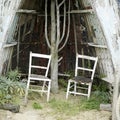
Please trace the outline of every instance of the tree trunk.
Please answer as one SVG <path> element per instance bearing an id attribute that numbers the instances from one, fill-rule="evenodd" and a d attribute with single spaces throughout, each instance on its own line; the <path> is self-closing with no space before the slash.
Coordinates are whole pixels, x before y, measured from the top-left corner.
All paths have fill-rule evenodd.
<path id="1" fill-rule="evenodd" d="M 64 42 L 62 46 L 61 47 L 59 46 L 65 36 L 65 33 L 66 29 L 65 31 L 66 15 L 66 7 L 65 0 L 62 0 L 60 4 L 58 1 L 59 0 L 51 0 L 51 7 L 50 5 L 51 11 L 51 38 L 50 40 L 47 34 L 47 22 L 48 24 L 47 19 L 48 21 L 47 16 L 47 12 L 48 12 L 47 8 L 48 8 L 47 6 L 48 0 L 46 0 L 45 7 L 45 36 L 47 43 L 48 47 L 50 48 L 52 57 L 51 62 L 51 80 L 52 78 L 51 90 L 53 93 L 57 93 L 58 91 L 58 60 L 59 62 L 58 57 L 58 52 L 63 49 L 63 48 L 66 44 L 69 36 L 70 22 L 70 14 L 68 14 L 68 28 L 66 38 L 65 37 Z M 63 9 L 64 6 L 64 10 L 63 13 L 64 11 L 63 30 L 62 35 L 59 33 L 61 33 L 60 28 L 60 8 Z M 68 11 L 70 11 L 70 0 L 69 0 L 69 4 Z M 62 6 L 63 4 L 63 7 Z"/>
<path id="2" fill-rule="evenodd" d="M 51 77 L 52 81 L 51 88 L 52 93 L 58 93 L 58 52 L 54 49 L 54 45 L 51 49 L 52 58 L 51 61 Z"/>
<path id="3" fill-rule="evenodd" d="M 52 78 L 51 90 L 53 93 L 57 93 L 58 91 L 58 52 L 56 46 L 56 26 L 55 11 L 55 1 L 53 0 L 51 0 L 51 53 L 52 57 L 51 62 L 51 80 Z"/>

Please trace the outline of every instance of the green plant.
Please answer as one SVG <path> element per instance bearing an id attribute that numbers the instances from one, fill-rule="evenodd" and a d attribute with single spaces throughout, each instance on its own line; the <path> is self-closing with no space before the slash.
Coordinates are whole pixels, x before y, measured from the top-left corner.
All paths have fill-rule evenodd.
<path id="1" fill-rule="evenodd" d="M 93 86 L 92 87 L 93 91 L 99 91 L 108 92 L 109 91 L 108 84 L 108 83 L 104 81 L 99 78 L 95 78 L 95 80 L 93 82 Z"/>
<path id="2" fill-rule="evenodd" d="M 81 110 L 86 110 L 99 109 L 100 102 L 94 99 L 91 99 L 87 100 L 81 101 L 81 105 L 80 103 L 79 108 Z"/>
<path id="3" fill-rule="evenodd" d="M 67 78 L 74 77 L 75 72 L 72 70 L 68 70 L 70 71 L 67 71 L 64 73 L 70 76 Z"/>
<path id="4" fill-rule="evenodd" d="M 81 105 L 79 106 L 81 110 L 88 110 L 95 109 L 99 109 L 101 103 L 109 103 L 110 101 L 109 97 L 109 93 L 107 92 L 100 91 L 96 91 L 94 92 L 93 92 L 89 100 L 85 99 L 84 98 L 81 102 Z"/>
<path id="5" fill-rule="evenodd" d="M 94 91 L 93 94 L 93 98 L 101 102 L 102 103 L 109 103 L 110 101 L 110 96 L 109 92 L 105 91 Z"/>
<path id="6" fill-rule="evenodd" d="M 32 106 L 33 106 L 34 109 L 42 109 L 42 107 L 39 103 L 35 102 L 34 102 Z"/>
<path id="7" fill-rule="evenodd" d="M 66 90 L 68 82 L 68 81 L 64 79 L 59 79 L 58 84 L 61 85 L 59 86 L 63 88 L 63 86 Z"/>
<path id="8" fill-rule="evenodd" d="M 7 73 L 6 76 L 8 78 L 13 81 L 19 81 L 21 76 L 18 70 L 15 69 L 15 70 L 12 71 L 12 70 Z"/>
<path id="9" fill-rule="evenodd" d="M 15 102 L 17 97 L 20 97 L 24 95 L 25 83 L 20 82 L 20 80 L 16 79 L 18 80 L 15 80 L 16 72 L 14 77 L 13 75 L 13 80 L 12 77 L 11 78 L 10 74 L 7 76 L 0 76 L 0 104 L 9 103 Z"/>

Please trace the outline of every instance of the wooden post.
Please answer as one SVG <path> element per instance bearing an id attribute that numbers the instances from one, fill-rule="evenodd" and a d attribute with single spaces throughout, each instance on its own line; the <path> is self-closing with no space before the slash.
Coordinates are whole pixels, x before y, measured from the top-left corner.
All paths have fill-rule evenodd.
<path id="1" fill-rule="evenodd" d="M 18 39 L 17 43 L 18 41 L 17 48 L 17 70 L 19 67 L 19 54 L 20 42 L 20 35 L 21 27 L 19 25 L 18 32 Z"/>

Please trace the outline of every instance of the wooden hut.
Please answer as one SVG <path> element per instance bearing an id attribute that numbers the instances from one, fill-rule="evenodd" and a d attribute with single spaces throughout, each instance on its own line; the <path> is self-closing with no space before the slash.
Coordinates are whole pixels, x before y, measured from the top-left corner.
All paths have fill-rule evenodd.
<path id="1" fill-rule="evenodd" d="M 72 20 L 71 21 L 71 26 L 69 39 L 66 45 L 63 50 L 58 55 L 64 57 L 58 70 L 63 73 L 69 69 L 74 69 L 75 53 L 75 39 L 77 42 L 77 49 L 79 53 L 86 54 L 97 55 L 99 59 L 98 66 L 98 71 L 99 75 L 102 75 L 102 80 L 106 81 L 114 86 L 114 99 L 116 100 L 118 96 L 118 90 L 120 66 L 120 56 L 119 58 L 120 52 L 120 34 L 119 5 L 119 1 L 115 0 L 72 0 L 71 8 L 70 12 Z M 45 40 L 44 30 L 45 16 L 44 7 L 45 1 L 43 0 L 0 0 L 0 59 L 0 73 L 5 74 L 10 68 L 14 68 L 17 66 L 23 73 L 27 73 L 29 51 L 44 53 L 48 53 L 51 51 L 47 47 Z M 115 109 L 116 105 L 113 105 L 113 109 Z M 49 29 L 50 32 L 50 28 Z"/>

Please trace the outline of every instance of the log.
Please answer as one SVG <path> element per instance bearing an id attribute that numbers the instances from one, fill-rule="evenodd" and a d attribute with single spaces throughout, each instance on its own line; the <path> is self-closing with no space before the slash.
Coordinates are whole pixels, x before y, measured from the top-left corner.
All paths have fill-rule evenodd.
<path id="1" fill-rule="evenodd" d="M 8 110 L 14 113 L 18 113 L 20 109 L 20 105 L 8 104 L 2 104 L 4 105 L 0 105 L 0 109 L 7 110 Z"/>
<path id="2" fill-rule="evenodd" d="M 110 104 L 100 104 L 100 110 L 111 111 L 112 111 L 112 105 Z"/>

